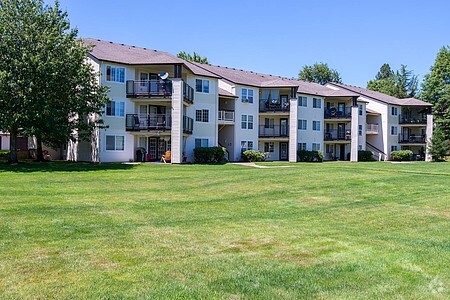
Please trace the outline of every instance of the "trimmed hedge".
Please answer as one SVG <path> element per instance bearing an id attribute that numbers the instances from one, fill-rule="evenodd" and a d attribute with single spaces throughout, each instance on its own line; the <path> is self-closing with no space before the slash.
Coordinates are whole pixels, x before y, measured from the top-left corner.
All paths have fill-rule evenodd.
<path id="1" fill-rule="evenodd" d="M 323 155 L 322 151 L 314 151 L 302 150 L 298 150 L 297 153 L 297 160 L 300 162 L 322 162 L 323 160 Z"/>
<path id="2" fill-rule="evenodd" d="M 373 153 L 370 151 L 359 150 L 358 153 L 358 161 L 364 162 L 365 161 L 375 161 L 375 159 L 373 157 Z"/>
<path id="3" fill-rule="evenodd" d="M 194 159 L 195 163 L 218 163 L 225 162 L 225 158 L 226 148 L 218 147 L 200 147 L 194 149 Z"/>
<path id="4" fill-rule="evenodd" d="M 399 150 L 397 151 L 392 151 L 390 157 L 391 160 L 396 161 L 411 161 L 413 156 L 413 152 L 410 150 Z"/>
<path id="5" fill-rule="evenodd" d="M 257 162 L 264 161 L 265 159 L 265 154 L 259 151 L 255 150 L 245 150 L 241 155 L 242 160 L 246 161 L 247 162 Z"/>

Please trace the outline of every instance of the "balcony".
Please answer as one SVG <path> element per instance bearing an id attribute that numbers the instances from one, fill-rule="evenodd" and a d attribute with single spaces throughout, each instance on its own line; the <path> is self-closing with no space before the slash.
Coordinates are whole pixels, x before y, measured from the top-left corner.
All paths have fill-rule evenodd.
<path id="1" fill-rule="evenodd" d="M 223 125 L 230 124 L 234 124 L 235 122 L 235 113 L 234 111 L 226 110 L 219 110 L 218 113 L 218 123 Z"/>
<path id="2" fill-rule="evenodd" d="M 366 125 L 366 134 L 378 134 L 379 132 L 379 125 L 377 123 L 369 124 L 371 123 L 367 124 Z"/>
<path id="3" fill-rule="evenodd" d="M 170 98 L 172 95 L 172 80 L 166 80 L 156 79 L 154 80 L 142 80 L 138 81 L 132 80 L 128 80 L 126 83 L 126 98 Z"/>
<path id="4" fill-rule="evenodd" d="M 193 125 L 194 123 L 192 118 L 185 116 L 183 116 L 183 132 L 188 134 L 192 134 L 193 132 Z"/>
<path id="5" fill-rule="evenodd" d="M 427 124 L 427 120 L 426 116 L 420 115 L 399 115 L 399 124 L 406 125 L 422 125 L 422 126 Z"/>
<path id="6" fill-rule="evenodd" d="M 287 125 L 285 126 L 276 125 L 272 127 L 268 128 L 264 126 L 266 125 L 263 125 L 259 126 L 259 137 L 262 138 L 285 138 L 289 137 L 289 128 Z"/>
<path id="7" fill-rule="evenodd" d="M 185 82 L 183 80 L 183 99 L 187 102 L 191 104 L 193 104 L 194 98 L 194 89 Z"/>
<path id="8" fill-rule="evenodd" d="M 426 137 L 425 135 L 405 134 L 399 134 L 399 143 L 408 144 L 425 144 L 426 142 Z"/>
<path id="9" fill-rule="evenodd" d="M 267 99 L 265 100 L 260 101 L 259 110 L 261 112 L 284 112 L 289 113 L 290 109 L 289 108 L 289 101 L 282 104 L 280 99 Z"/>
<path id="10" fill-rule="evenodd" d="M 351 131 L 349 130 L 329 130 L 324 133 L 324 140 L 327 141 L 350 141 L 351 139 Z"/>
<path id="11" fill-rule="evenodd" d="M 126 131 L 137 131 L 146 130 L 150 131 L 153 130 L 157 130 L 162 131 L 171 129 L 171 116 L 164 114 L 152 114 L 148 115 L 138 114 L 126 114 Z"/>
<path id="12" fill-rule="evenodd" d="M 339 107 L 325 108 L 324 113 L 324 118 L 327 119 L 350 119 L 351 117 L 351 107 L 347 106 L 345 107 Z"/>

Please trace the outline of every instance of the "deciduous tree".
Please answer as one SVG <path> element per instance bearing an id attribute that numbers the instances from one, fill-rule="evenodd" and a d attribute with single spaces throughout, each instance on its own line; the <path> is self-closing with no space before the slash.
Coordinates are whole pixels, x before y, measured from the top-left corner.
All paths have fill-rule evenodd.
<path id="1" fill-rule="evenodd" d="M 391 68 L 390 65 L 385 63 L 381 67 L 374 80 L 370 80 L 367 84 L 367 88 L 371 90 L 381 92 L 401 99 L 406 98 L 415 97 L 417 93 L 418 89 L 418 80 L 416 75 L 414 75 L 412 70 L 408 70 L 406 65 L 401 65 L 401 69 L 394 72 Z"/>
<path id="2" fill-rule="evenodd" d="M 299 75 L 299 79 L 304 81 L 313 82 L 321 84 L 325 84 L 329 82 L 342 83 L 341 77 L 338 71 L 329 67 L 326 63 L 316 63 L 311 66 L 306 65 L 300 70 Z"/>
<path id="3" fill-rule="evenodd" d="M 207 64 L 209 63 L 207 57 L 205 56 L 201 56 L 197 53 L 194 51 L 193 55 L 184 51 L 180 51 L 177 55 L 177 57 L 178 57 L 185 60 L 193 62 L 197 62 L 203 64 Z"/>

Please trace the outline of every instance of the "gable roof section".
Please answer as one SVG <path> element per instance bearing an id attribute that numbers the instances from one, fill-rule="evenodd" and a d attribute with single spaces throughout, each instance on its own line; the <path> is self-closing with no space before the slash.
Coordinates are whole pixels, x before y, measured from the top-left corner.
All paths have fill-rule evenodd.
<path id="1" fill-rule="evenodd" d="M 239 97 L 221 88 L 219 88 L 219 96 L 221 96 L 231 98 L 239 98 Z"/>
<path id="2" fill-rule="evenodd" d="M 122 44 L 115 43 L 91 38 L 83 38 L 82 40 L 84 44 L 94 46 L 90 53 L 92 56 L 99 60 L 124 64 L 129 65 L 140 65 L 183 64 L 195 75 L 219 78 L 218 76 L 181 59 L 169 53 L 155 50 Z"/>
<path id="3" fill-rule="evenodd" d="M 327 83 L 330 85 L 350 91 L 357 93 L 362 96 L 374 99 L 388 104 L 402 106 L 432 106 L 432 104 L 413 98 L 400 99 L 380 92 L 368 90 L 368 89 L 347 85 L 335 83 Z"/>

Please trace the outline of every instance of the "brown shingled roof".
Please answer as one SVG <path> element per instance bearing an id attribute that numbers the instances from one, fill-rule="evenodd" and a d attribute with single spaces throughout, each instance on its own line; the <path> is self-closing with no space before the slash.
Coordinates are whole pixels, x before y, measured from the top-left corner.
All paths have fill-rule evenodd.
<path id="1" fill-rule="evenodd" d="M 221 88 L 219 88 L 219 96 L 230 97 L 235 98 L 239 98 L 239 97 Z"/>
<path id="2" fill-rule="evenodd" d="M 401 106 L 432 106 L 432 104 L 413 98 L 400 99 L 380 92 L 374 91 L 359 87 L 347 85 L 335 83 L 327 83 L 330 85 L 337 87 L 357 93 L 363 96 L 371 98 L 389 104 Z"/>

